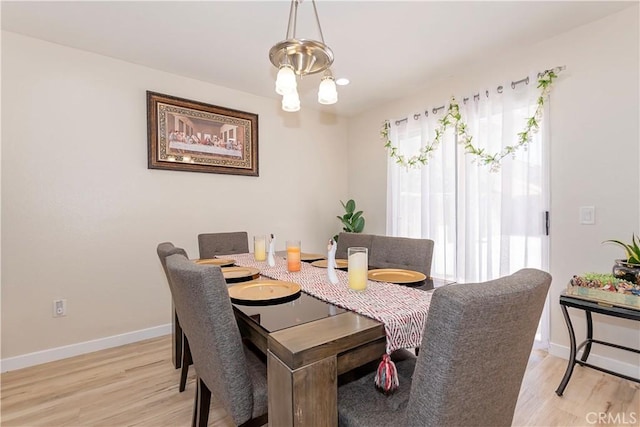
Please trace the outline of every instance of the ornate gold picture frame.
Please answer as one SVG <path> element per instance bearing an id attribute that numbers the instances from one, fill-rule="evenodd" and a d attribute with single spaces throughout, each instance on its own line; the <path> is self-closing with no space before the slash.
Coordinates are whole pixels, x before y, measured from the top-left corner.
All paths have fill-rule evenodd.
<path id="1" fill-rule="evenodd" d="M 255 176 L 259 176 L 258 165 L 258 115 L 199 102 L 147 91 L 148 139 L 148 169 L 157 169 Z"/>

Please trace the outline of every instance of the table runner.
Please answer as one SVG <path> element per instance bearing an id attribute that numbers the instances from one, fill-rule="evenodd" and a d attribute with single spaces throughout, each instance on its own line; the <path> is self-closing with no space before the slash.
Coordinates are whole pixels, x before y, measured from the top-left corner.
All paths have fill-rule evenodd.
<path id="1" fill-rule="evenodd" d="M 219 257 L 235 259 L 235 265 L 258 268 L 262 275 L 273 279 L 298 283 L 304 292 L 330 303 L 380 321 L 384 325 L 386 337 L 386 350 L 388 355 L 396 349 L 419 347 L 433 292 L 414 289 L 396 284 L 368 280 L 366 291 L 355 291 L 348 288 L 348 272 L 340 270 L 336 271 L 340 282 L 334 285 L 328 279 L 326 269 L 314 267 L 302 261 L 300 272 L 288 272 L 286 260 L 276 255 L 276 266 L 270 267 L 265 261 L 255 261 L 252 254 L 232 254 Z"/>

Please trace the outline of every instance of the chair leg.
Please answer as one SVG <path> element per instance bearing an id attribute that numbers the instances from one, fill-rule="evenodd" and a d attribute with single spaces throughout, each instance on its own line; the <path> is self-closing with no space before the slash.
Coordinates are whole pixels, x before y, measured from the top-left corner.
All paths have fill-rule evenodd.
<path id="1" fill-rule="evenodd" d="M 199 378 L 196 378 L 196 387 L 195 391 L 194 398 L 193 410 L 191 427 L 196 427 L 199 399 L 200 389 L 199 382 Z"/>
<path id="2" fill-rule="evenodd" d="M 181 365 L 181 375 L 179 388 L 179 392 L 183 392 L 185 389 L 188 375 L 188 371 L 189 367 L 192 363 L 192 358 L 188 341 L 185 335 L 184 337 L 183 346 L 183 351 Z"/>
<path id="3" fill-rule="evenodd" d="M 184 333 L 181 327 L 177 314 L 173 308 L 174 314 L 172 320 L 172 361 L 174 365 L 175 369 L 181 368 L 181 364 L 183 349 L 183 345 Z"/>
<path id="4" fill-rule="evenodd" d="M 207 427 L 208 423 L 209 414 L 211 398 L 211 392 L 202 380 L 198 377 L 197 384 L 197 403 L 194 409 L 194 423 L 194 427 Z"/>

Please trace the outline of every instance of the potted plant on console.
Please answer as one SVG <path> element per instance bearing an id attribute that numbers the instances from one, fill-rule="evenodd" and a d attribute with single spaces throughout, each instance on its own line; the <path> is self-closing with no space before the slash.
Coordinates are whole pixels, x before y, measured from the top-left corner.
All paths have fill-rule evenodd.
<path id="1" fill-rule="evenodd" d="M 631 242 L 627 243 L 617 240 L 607 240 L 602 243 L 613 243 L 619 245 L 625 250 L 627 258 L 615 260 L 612 272 L 615 277 L 621 279 L 640 285 L 640 238 L 633 234 Z"/>

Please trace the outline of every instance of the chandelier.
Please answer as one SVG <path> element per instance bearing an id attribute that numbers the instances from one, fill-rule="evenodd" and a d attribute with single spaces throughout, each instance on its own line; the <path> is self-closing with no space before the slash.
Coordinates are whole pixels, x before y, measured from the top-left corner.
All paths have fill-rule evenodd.
<path id="1" fill-rule="evenodd" d="M 292 0 L 290 8 L 286 39 L 274 45 L 269 52 L 270 61 L 279 69 L 276 80 L 276 93 L 282 95 L 282 110 L 290 112 L 300 111 L 300 100 L 297 88 L 297 76 L 324 72 L 319 86 L 318 97 L 318 102 L 322 104 L 335 104 L 338 98 L 335 80 L 329 67 L 332 65 L 334 58 L 332 50 L 325 44 L 318 16 L 315 0 L 311 0 L 320 36 L 320 41 L 310 39 L 296 38 L 296 30 L 298 7 L 303 0 Z"/>

